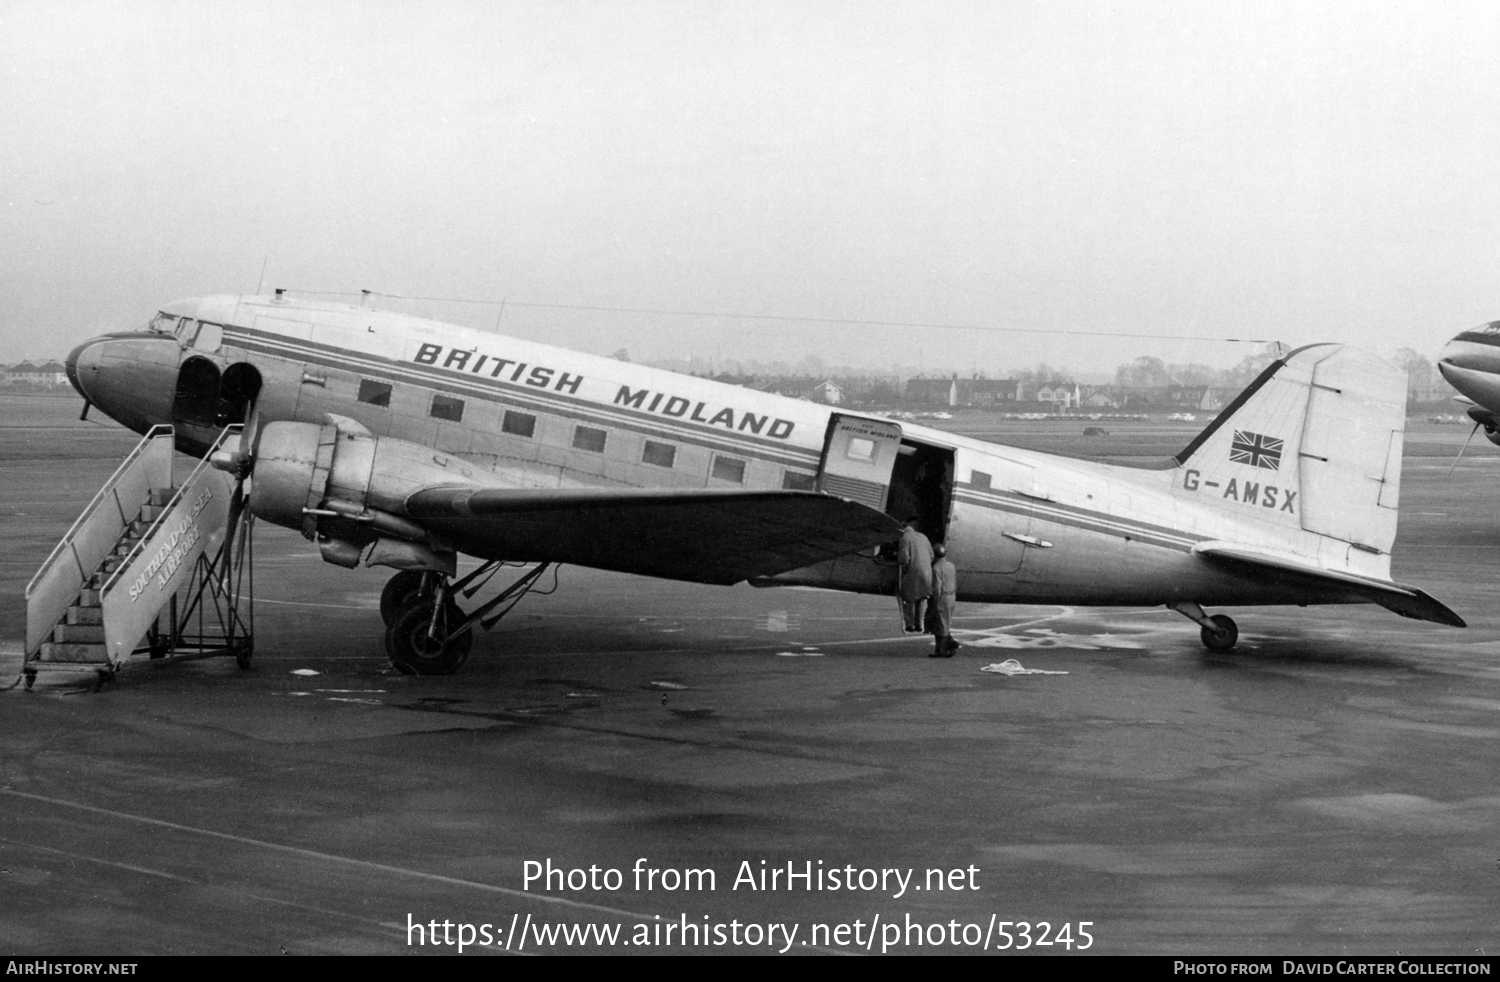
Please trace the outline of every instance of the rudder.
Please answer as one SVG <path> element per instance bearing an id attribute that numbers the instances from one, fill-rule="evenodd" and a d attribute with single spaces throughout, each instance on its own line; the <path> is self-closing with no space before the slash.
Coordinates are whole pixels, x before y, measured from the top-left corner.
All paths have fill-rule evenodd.
<path id="1" fill-rule="evenodd" d="M 1396 532 L 1406 392 L 1404 371 L 1378 356 L 1345 345 L 1322 344 L 1299 348 L 1268 368 L 1176 457 L 1183 476 L 1176 486 L 1196 499 L 1215 498 L 1233 518 L 1262 526 L 1290 546 L 1302 536 L 1285 534 L 1298 531 L 1335 539 L 1369 555 L 1363 561 L 1345 550 L 1328 550 L 1329 543 L 1303 539 L 1297 552 L 1314 552 L 1327 565 L 1368 567 L 1368 560 L 1378 555 L 1386 565 Z"/>

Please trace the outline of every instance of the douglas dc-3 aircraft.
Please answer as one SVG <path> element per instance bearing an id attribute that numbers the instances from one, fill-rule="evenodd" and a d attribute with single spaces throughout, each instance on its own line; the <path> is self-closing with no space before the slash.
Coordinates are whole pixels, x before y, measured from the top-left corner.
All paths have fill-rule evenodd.
<path id="1" fill-rule="evenodd" d="M 1205 614 L 1203 605 L 1376 603 L 1404 616 L 1463 627 L 1460 617 L 1422 591 L 1390 580 L 1390 554 L 1396 532 L 1404 420 L 1404 374 L 1385 360 L 1339 344 L 1305 346 L 1272 365 L 1176 457 L 1145 466 L 1115 466 L 1010 448 L 882 418 L 360 306 L 297 300 L 275 296 L 215 296 L 172 303 L 143 330 L 93 338 L 69 354 L 66 371 L 86 401 L 136 431 L 171 422 L 180 451 L 203 456 L 226 424 L 245 423 L 237 452 L 219 452 L 215 464 L 248 479 L 248 508 L 259 518 L 302 531 L 335 566 L 384 565 L 397 569 L 382 598 L 389 657 L 406 673 L 443 674 L 456 670 L 497 599 L 466 615 L 455 603 L 458 552 L 492 562 L 566 563 L 709 584 L 803 585 L 867 593 L 894 594 L 898 574 L 889 548 L 912 515 L 957 565 L 960 601 L 1168 606 L 1198 623 L 1209 649 L 1231 649 L 1238 631 L 1229 616 Z"/>

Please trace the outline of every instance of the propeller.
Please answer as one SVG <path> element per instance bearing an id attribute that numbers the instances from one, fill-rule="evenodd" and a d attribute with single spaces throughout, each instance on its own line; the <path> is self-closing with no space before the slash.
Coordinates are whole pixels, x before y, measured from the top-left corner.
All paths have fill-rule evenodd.
<path id="1" fill-rule="evenodd" d="M 1471 419 L 1475 420 L 1475 424 L 1445 476 L 1445 480 L 1450 477 L 1476 433 L 1483 427 L 1486 431 L 1487 437 L 1493 439 L 1494 435 L 1500 428 L 1500 418 L 1495 413 L 1467 400 L 1462 400 L 1467 406 L 1466 413 Z"/>
<path id="2" fill-rule="evenodd" d="M 1445 475 L 1445 480 L 1450 478 L 1457 464 L 1462 457 L 1473 437 L 1484 424 L 1481 422 L 1477 422 L 1466 439 L 1455 459 L 1450 466 L 1449 470 Z"/>
<path id="3" fill-rule="evenodd" d="M 235 476 L 235 483 L 228 510 L 225 538 L 221 554 L 222 560 L 220 579 L 227 582 L 234 549 L 234 539 L 242 518 L 247 498 L 245 484 L 253 469 L 253 459 L 251 450 L 254 432 L 259 421 L 255 404 L 251 403 L 246 416 L 247 421 L 240 433 L 238 447 L 233 454 L 213 461 L 214 466 L 232 472 Z"/>

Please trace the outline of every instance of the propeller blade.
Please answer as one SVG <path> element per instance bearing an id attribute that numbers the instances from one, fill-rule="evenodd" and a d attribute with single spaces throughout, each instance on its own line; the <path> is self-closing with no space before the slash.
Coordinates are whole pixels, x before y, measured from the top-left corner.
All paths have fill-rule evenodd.
<path id="1" fill-rule="evenodd" d="M 1476 421 L 1476 424 L 1468 436 L 1446 475 L 1445 480 L 1449 479 L 1457 464 L 1462 457 L 1473 437 L 1484 423 Z"/>
<path id="2" fill-rule="evenodd" d="M 228 511 L 225 537 L 221 553 L 222 560 L 220 572 L 220 578 L 226 578 L 230 572 L 235 536 L 243 514 L 245 499 L 243 476 L 236 480 Z"/>

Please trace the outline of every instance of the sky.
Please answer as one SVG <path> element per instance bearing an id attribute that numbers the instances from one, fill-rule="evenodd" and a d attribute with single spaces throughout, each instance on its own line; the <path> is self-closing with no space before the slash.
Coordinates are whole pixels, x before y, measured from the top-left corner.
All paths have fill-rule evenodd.
<path id="1" fill-rule="evenodd" d="M 375 291 L 389 308 L 603 354 L 625 347 L 636 361 L 689 355 L 1000 373 L 1041 361 L 1098 373 L 1139 355 L 1228 367 L 1253 349 L 1224 339 L 1355 342 L 1387 355 L 1407 346 L 1433 357 L 1447 338 L 1500 313 L 1500 4 L 1471 3 L 833 2 L 227 2 L 0 2 L 0 362 L 57 357 L 90 335 L 141 326 L 166 301 L 263 287 L 312 294 Z"/>

